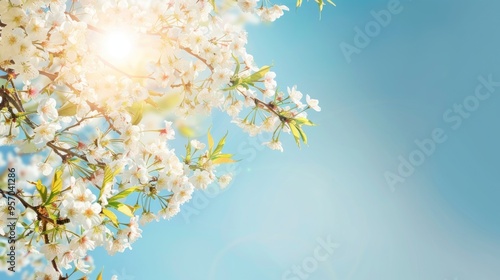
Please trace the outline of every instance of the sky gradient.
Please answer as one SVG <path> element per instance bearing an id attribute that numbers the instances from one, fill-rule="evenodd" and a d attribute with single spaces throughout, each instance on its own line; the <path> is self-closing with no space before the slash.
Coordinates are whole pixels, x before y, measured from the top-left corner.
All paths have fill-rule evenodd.
<path id="1" fill-rule="evenodd" d="M 374 20 L 373 14 L 396 4 L 389 1 L 338 1 L 336 8 L 326 6 L 320 20 L 314 3 L 305 3 L 303 8 L 291 11 L 272 25 L 249 27 L 249 48 L 260 65 L 274 63 L 278 82 L 282 87 L 297 84 L 299 90 L 321 100 L 322 113 L 311 113 L 310 118 L 320 125 L 307 130 L 310 146 L 297 149 L 291 138 L 285 140 L 284 154 L 263 149 L 233 126 L 217 125 L 219 136 L 229 129 L 233 146 L 227 146 L 245 159 L 235 168 L 240 172 L 228 190 L 212 197 L 198 195 L 184 210 L 194 215 L 181 214 L 168 223 L 151 224 L 145 228 L 143 239 L 136 243 L 133 251 L 107 259 L 95 258 L 109 264 L 106 268 L 139 279 L 153 279 L 161 275 L 162 279 L 182 280 L 283 279 L 392 279 L 496 279 L 500 273 L 498 163 L 500 87 L 469 114 L 455 130 L 457 112 L 448 113 L 448 120 L 443 115 L 475 94 L 479 76 L 500 80 L 499 58 L 500 40 L 498 11 L 500 4 L 490 1 L 467 3 L 452 1 L 401 1 L 390 21 L 357 53 L 351 54 L 349 63 L 340 46 L 344 42 L 355 47 L 356 26 L 362 30 Z M 444 139 L 412 174 L 392 189 L 385 178 L 386 171 L 398 174 L 399 156 L 407 159 L 418 147 L 415 142 L 430 138 L 435 129 L 442 131 Z M 311 260 L 320 239 L 329 237 L 340 246 L 323 261 L 318 260 L 316 269 Z M 286 272 L 307 265 L 303 275 Z"/>

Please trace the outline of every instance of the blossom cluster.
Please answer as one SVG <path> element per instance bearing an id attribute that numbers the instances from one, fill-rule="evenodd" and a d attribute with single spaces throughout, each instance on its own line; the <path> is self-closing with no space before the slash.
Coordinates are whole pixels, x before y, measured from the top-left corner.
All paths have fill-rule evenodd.
<path id="1" fill-rule="evenodd" d="M 177 121 L 193 116 L 210 114 L 214 108 L 226 112 L 237 125 L 252 136 L 265 132 L 273 132 L 272 141 L 263 144 L 277 150 L 283 150 L 280 138 L 282 132 L 292 134 L 298 144 L 308 142 L 302 127 L 315 125 L 307 117 L 307 109 L 321 111 L 317 101 L 308 95 L 303 102 L 303 94 L 294 87 L 281 91 L 269 66 L 258 67 L 246 49 L 247 33 L 234 14 L 252 16 L 271 22 L 282 16 L 287 6 L 260 4 L 255 0 L 238 0 L 218 9 L 215 1 L 197 0 L 7 0 L 0 3 L 0 145 L 15 145 L 18 153 L 33 154 L 27 162 L 18 155 L 0 159 L 0 165 L 20 169 L 18 190 L 14 195 L 20 202 L 16 245 L 26 261 L 19 263 L 18 268 L 28 264 L 45 266 L 26 278 L 43 279 L 65 279 L 76 272 L 86 274 L 92 270 L 93 266 L 89 252 L 102 245 L 111 255 L 131 248 L 131 244 L 142 236 L 141 226 L 155 220 L 173 218 L 180 210 L 181 205 L 189 201 L 194 191 L 206 189 L 209 184 L 217 183 L 223 188 L 231 182 L 231 174 L 218 174 L 216 166 L 234 162 L 233 155 L 223 151 L 227 135 L 215 142 L 209 131 L 206 142 L 194 137 Z M 0 198 L 0 234 L 4 237 L 6 203 Z M 188 137 L 184 152 L 175 151 L 175 141 L 181 135 Z M 153 123 L 148 123 L 144 117 L 149 112 L 163 112 Z"/>

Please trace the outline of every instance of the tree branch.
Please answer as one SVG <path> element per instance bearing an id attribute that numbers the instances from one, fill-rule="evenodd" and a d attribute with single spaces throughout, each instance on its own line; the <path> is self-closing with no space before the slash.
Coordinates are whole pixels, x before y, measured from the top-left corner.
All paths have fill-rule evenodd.
<path id="1" fill-rule="evenodd" d="M 207 63 L 206 59 L 204 59 L 198 55 L 194 54 L 192 50 L 188 48 L 181 48 L 189 54 L 195 57 L 201 61 L 209 68 L 212 73 L 214 70 L 213 66 Z"/>

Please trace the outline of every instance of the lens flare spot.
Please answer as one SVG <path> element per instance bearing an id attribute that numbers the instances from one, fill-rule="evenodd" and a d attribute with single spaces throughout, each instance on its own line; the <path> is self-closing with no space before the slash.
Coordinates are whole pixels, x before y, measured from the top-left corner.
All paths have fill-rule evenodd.
<path id="1" fill-rule="evenodd" d="M 133 36 L 129 33 L 119 30 L 108 32 L 102 42 L 102 47 L 105 57 L 110 58 L 114 60 L 122 60 L 127 58 L 131 56 L 134 48 L 134 40 Z"/>

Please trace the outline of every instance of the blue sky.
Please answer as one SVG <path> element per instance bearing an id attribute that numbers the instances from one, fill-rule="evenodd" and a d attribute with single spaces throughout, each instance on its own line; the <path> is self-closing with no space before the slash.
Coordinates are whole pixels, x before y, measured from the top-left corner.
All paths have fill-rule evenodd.
<path id="1" fill-rule="evenodd" d="M 260 65 L 274 63 L 280 85 L 298 85 L 299 90 L 319 99 L 323 110 L 310 116 L 319 126 L 308 130 L 311 145 L 298 150 L 291 139 L 285 141 L 285 154 L 261 149 L 233 127 L 229 126 L 234 150 L 247 158 L 236 166 L 240 172 L 228 190 L 205 200 L 200 196 L 189 204 L 199 215 L 179 216 L 168 223 L 152 224 L 145 228 L 144 238 L 136 243 L 133 251 L 108 259 L 98 258 L 109 265 L 105 268 L 141 279 L 213 279 L 301 279 L 299 274 L 285 274 L 295 266 L 309 265 L 308 279 L 495 279 L 500 272 L 499 261 L 498 182 L 498 112 L 500 88 L 487 99 L 454 131 L 452 122 L 443 118 L 444 113 L 474 94 L 480 75 L 500 80 L 498 49 L 500 45 L 498 3 L 487 1 L 468 3 L 453 1 L 401 1 L 402 12 L 392 15 L 390 23 L 348 62 L 340 48 L 342 42 L 354 45 L 355 27 L 362 29 L 374 18 L 370 12 L 386 9 L 390 1 L 337 1 L 338 7 L 326 7 L 320 20 L 314 3 L 304 3 L 303 9 L 293 10 L 271 26 L 256 26 L 249 29 L 249 49 Z M 446 137 L 413 173 L 392 191 L 383 175 L 389 171 L 397 174 L 400 155 L 407 159 L 417 148 L 415 141 L 430 138 L 435 129 L 441 129 Z M 311 259 L 320 239 L 329 237 L 340 246 L 324 261 L 317 260 L 316 270 Z M 220 134 L 227 128 L 220 125 Z"/>
<path id="2" fill-rule="evenodd" d="M 283 87 L 297 84 L 300 91 L 320 100 L 321 113 L 311 113 L 310 118 L 320 126 L 307 129 L 310 145 L 298 150 L 291 137 L 284 141 L 285 153 L 264 149 L 233 125 L 222 123 L 226 119 L 214 117 L 214 134 L 220 137 L 229 129 L 228 149 L 244 159 L 233 168 L 238 174 L 228 189 L 222 192 L 199 194 L 172 221 L 149 224 L 144 229 L 143 238 L 135 243 L 133 250 L 110 257 L 102 249 L 93 254 L 98 268 L 103 264 L 106 278 L 116 273 L 120 279 L 227 280 L 309 279 L 314 280 L 415 279 L 464 280 L 498 279 L 500 272 L 500 225 L 498 217 L 500 210 L 498 182 L 500 87 L 493 87 L 491 93 L 484 84 L 479 93 L 491 95 L 483 101 L 474 96 L 481 77 L 500 82 L 500 18 L 498 14 L 500 3 L 495 1 L 400 1 L 399 10 L 368 44 L 347 59 L 339 46 L 343 43 L 355 46 L 355 27 L 364 30 L 374 19 L 371 11 L 387 10 L 393 1 L 345 1 L 336 1 L 337 7 L 326 6 L 320 20 L 315 3 L 306 3 L 297 12 L 293 9 L 272 25 L 249 27 L 249 50 L 260 65 L 274 63 L 278 82 Z M 442 132 L 441 140 L 427 156 L 414 142 L 432 138 L 436 129 Z M 397 172 L 402 159 L 410 161 L 412 154 L 414 161 L 422 161 L 408 178 Z M 327 238 L 339 245 L 331 252 L 318 258 L 316 251 Z M 388 171 L 404 179 L 391 188 L 385 177 Z M 462 115 L 454 110 L 455 104 L 474 109 Z M 294 266 L 298 266 L 303 274 L 294 272 Z"/>

